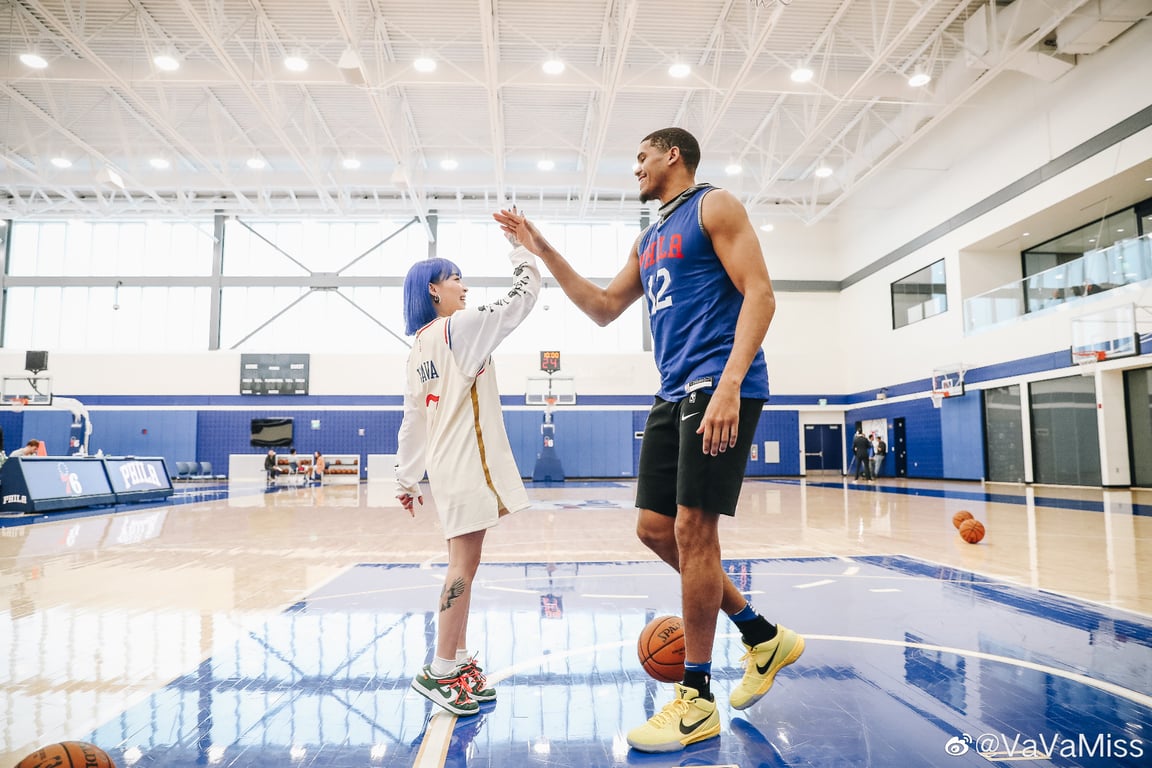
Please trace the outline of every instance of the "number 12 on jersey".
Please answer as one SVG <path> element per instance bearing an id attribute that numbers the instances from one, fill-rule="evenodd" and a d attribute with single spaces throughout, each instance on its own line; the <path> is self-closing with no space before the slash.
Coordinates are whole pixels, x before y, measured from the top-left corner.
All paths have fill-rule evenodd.
<path id="1" fill-rule="evenodd" d="M 672 306 L 673 302 L 670 293 L 672 279 L 670 274 L 666 268 L 660 267 L 648 277 L 647 295 L 650 305 L 650 314 L 654 314 L 661 309 Z"/>

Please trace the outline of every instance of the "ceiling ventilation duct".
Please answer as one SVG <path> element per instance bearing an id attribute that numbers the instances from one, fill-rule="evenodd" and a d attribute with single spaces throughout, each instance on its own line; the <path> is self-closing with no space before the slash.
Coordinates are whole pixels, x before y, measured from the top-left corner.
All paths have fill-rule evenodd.
<path id="1" fill-rule="evenodd" d="M 1062 54 L 1091 54 L 1098 51 L 1143 18 L 1152 13 L 1152 0 L 1092 0 L 1080 8 L 1056 29 L 1056 51 Z"/>

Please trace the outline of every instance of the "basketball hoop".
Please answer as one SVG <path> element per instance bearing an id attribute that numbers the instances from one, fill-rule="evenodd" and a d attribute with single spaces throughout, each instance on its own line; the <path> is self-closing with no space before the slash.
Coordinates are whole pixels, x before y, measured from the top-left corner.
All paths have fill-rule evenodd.
<path id="1" fill-rule="evenodd" d="M 939 390 L 931 390 L 931 397 L 934 409 L 940 409 L 944 398 L 948 397 L 948 392 Z"/>
<path id="2" fill-rule="evenodd" d="M 1096 364 L 1107 359 L 1107 353 L 1102 350 L 1077 350 L 1072 352 L 1072 360 L 1079 368 L 1080 375 L 1085 376 L 1089 376 L 1095 374 Z"/>

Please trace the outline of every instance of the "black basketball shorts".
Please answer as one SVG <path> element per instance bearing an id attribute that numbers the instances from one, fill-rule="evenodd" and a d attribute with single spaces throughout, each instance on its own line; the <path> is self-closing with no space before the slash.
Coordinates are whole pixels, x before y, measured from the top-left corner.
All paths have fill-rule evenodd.
<path id="1" fill-rule="evenodd" d="M 737 445 L 715 456 L 703 453 L 703 435 L 696 433 L 712 395 L 704 392 L 694 392 L 678 402 L 667 402 L 657 397 L 647 420 L 640 451 L 636 506 L 669 516 L 676 516 L 677 505 L 700 508 L 713 514 L 734 515 L 743 481 L 751 446 L 764 402 L 756 399 L 741 399 Z"/>

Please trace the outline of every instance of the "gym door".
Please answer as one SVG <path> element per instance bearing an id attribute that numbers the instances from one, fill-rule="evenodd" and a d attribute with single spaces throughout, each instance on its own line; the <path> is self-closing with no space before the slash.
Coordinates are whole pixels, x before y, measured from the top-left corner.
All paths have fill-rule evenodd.
<path id="1" fill-rule="evenodd" d="M 895 477 L 907 477 L 907 471 L 906 423 L 904 417 L 898 417 L 893 419 L 893 428 L 891 444 L 888 451 L 894 455 Z"/>
<path id="2" fill-rule="evenodd" d="M 840 424 L 817 424 L 804 426 L 804 460 L 805 472 L 824 470 L 830 470 L 841 471 L 843 464 L 842 432 Z"/>

